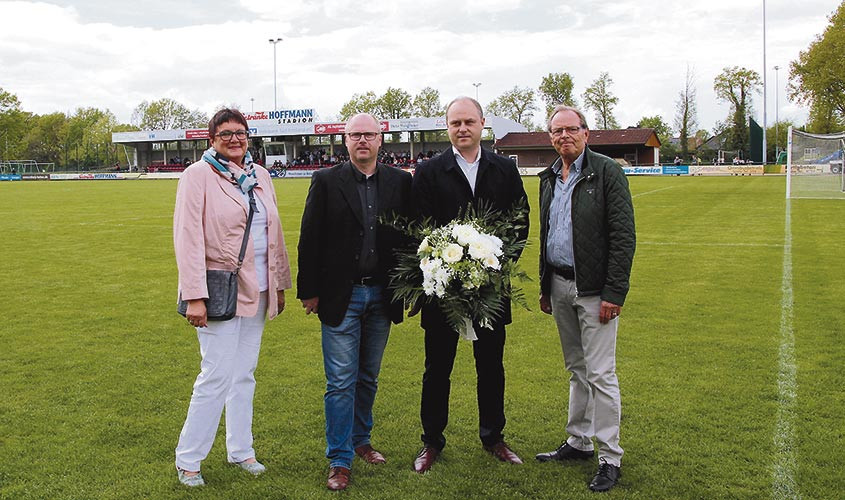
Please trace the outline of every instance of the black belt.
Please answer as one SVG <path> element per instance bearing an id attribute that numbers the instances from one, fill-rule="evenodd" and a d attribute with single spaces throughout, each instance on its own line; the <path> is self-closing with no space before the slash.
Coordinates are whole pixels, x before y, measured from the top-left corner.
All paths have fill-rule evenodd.
<path id="1" fill-rule="evenodd" d="M 567 266 L 559 267 L 551 266 L 554 273 L 568 280 L 575 280 L 575 272 L 573 267 Z"/>
<path id="2" fill-rule="evenodd" d="M 380 283 L 378 277 L 368 276 L 364 276 L 353 279 L 353 285 L 372 286 L 379 285 Z"/>

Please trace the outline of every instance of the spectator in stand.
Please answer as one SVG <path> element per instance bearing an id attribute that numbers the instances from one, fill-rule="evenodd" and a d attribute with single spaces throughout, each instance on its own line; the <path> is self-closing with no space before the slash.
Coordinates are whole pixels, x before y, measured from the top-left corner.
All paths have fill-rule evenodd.
<path id="1" fill-rule="evenodd" d="M 255 165 L 247 152 L 248 124 L 240 110 L 223 108 L 209 122 L 210 148 L 204 152 L 202 159 L 185 170 L 178 183 L 174 216 L 173 234 L 181 299 L 188 300 L 186 319 L 196 329 L 202 358 L 187 414 L 175 452 L 178 480 L 189 487 L 204 485 L 199 466 L 211 449 L 224 406 L 225 412 L 227 461 L 255 475 L 265 472 L 265 467 L 256 460 L 252 434 L 254 377 L 265 320 L 275 318 L 285 307 L 285 289 L 291 288 L 290 268 L 273 185 L 268 172 L 262 167 Z M 205 301 L 208 297 L 206 269 L 235 269 L 246 226 L 249 206 L 255 209 L 246 251 L 238 277 L 238 300 L 236 317 L 226 321 L 208 321 Z"/>

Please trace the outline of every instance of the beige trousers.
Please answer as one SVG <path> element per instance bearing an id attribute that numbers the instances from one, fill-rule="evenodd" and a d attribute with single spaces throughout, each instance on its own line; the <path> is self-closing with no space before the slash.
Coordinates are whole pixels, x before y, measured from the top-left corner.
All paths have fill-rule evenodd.
<path id="1" fill-rule="evenodd" d="M 570 372 L 569 408 L 566 430 L 569 435 L 567 442 L 576 449 L 588 451 L 593 449 L 592 437 L 596 438 L 599 458 L 613 465 L 620 466 L 623 451 L 619 444 L 619 434 L 621 414 L 621 399 L 615 368 L 615 354 L 618 317 L 602 325 L 599 320 L 601 298 L 597 296 L 579 297 L 576 293 L 575 282 L 554 274 L 551 291 L 552 313 L 557 325 L 566 369 Z"/>

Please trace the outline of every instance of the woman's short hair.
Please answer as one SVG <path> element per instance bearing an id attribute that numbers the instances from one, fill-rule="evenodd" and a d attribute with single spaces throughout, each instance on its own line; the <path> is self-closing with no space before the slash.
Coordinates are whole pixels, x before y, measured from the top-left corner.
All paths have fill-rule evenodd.
<path id="1" fill-rule="evenodd" d="M 249 126 L 247 121 L 243 114 L 238 109 L 228 108 L 222 108 L 214 114 L 214 115 L 209 121 L 208 127 L 209 135 L 209 140 L 213 140 L 216 133 L 217 128 L 223 124 L 230 121 L 239 123 L 243 125 L 245 130 L 249 130 Z"/>

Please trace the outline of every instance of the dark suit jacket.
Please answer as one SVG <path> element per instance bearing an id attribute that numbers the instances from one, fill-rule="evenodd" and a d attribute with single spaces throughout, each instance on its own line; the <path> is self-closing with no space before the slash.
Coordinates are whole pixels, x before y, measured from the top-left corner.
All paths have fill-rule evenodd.
<path id="1" fill-rule="evenodd" d="M 363 216 L 361 203 L 352 169 L 355 168 L 349 161 L 334 167 L 316 171 L 313 175 L 302 218 L 298 252 L 297 298 L 304 299 L 319 297 L 318 314 L 321 321 L 332 326 L 340 324 L 347 310 L 363 241 Z M 410 215 L 411 174 L 400 169 L 378 164 L 378 206 L 379 216 L 394 212 L 404 215 Z M 387 288 L 389 282 L 388 273 L 395 261 L 393 249 L 403 243 L 402 235 L 379 223 L 376 243 L 379 266 L 377 276 L 384 285 L 386 301 L 392 302 L 392 296 Z M 389 316 L 394 323 L 401 323 L 403 316 L 403 303 L 389 305 Z"/>
<path id="2" fill-rule="evenodd" d="M 469 205 L 483 199 L 492 204 L 495 209 L 502 211 L 510 210 L 519 199 L 527 200 L 522 181 L 514 162 L 510 159 L 482 149 L 477 175 L 474 195 L 465 176 L 457 163 L 451 147 L 448 150 L 417 167 L 415 171 L 413 185 L 413 202 L 419 218 L 432 217 L 437 227 L 447 224 Z M 443 328 L 448 326 L 445 316 L 437 305 L 427 305 L 423 307 L 421 325 L 425 328 Z M 508 302 L 499 321 L 502 326 L 511 323 L 511 308 Z M 526 213 L 523 238 L 527 238 L 529 218 Z"/>

